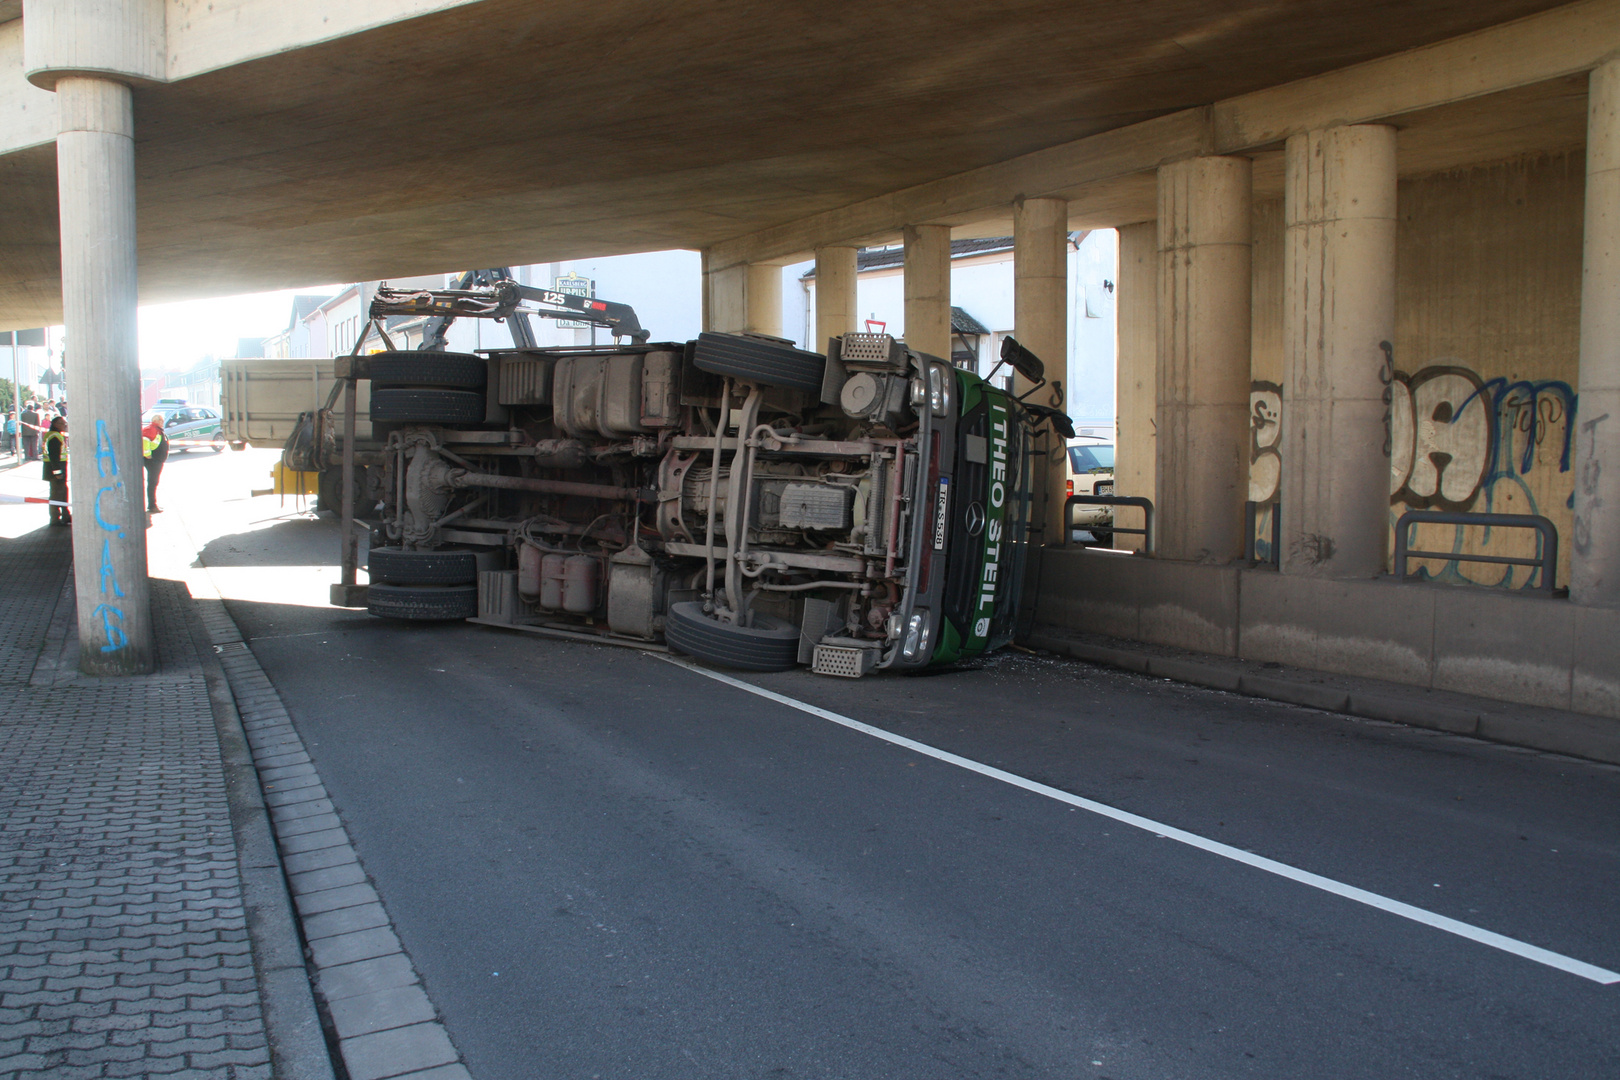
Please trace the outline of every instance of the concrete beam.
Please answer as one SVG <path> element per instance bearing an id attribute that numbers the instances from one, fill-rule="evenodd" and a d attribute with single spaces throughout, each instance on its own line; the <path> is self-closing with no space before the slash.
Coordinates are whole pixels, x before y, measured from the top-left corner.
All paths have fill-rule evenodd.
<path id="1" fill-rule="evenodd" d="M 0 154 L 53 143 L 57 133 L 55 95 L 31 84 L 24 75 L 23 22 L 18 19 L 0 24 Z"/>
<path id="2" fill-rule="evenodd" d="M 1586 0 L 1476 32 L 1216 103 L 1212 108 L 1213 142 L 1218 153 L 1231 153 L 1280 142 L 1294 134 L 1333 126 L 1383 120 L 1590 70 L 1620 45 L 1620 1 Z"/>
<path id="3" fill-rule="evenodd" d="M 1211 140 L 1207 109 L 1190 109 L 1022 156 L 712 245 L 708 251 L 717 268 L 768 258 L 791 258 L 824 243 L 836 242 L 859 245 L 898 233 L 908 223 L 968 224 L 986 212 L 1005 214 L 1005 207 L 1021 195 L 1040 196 L 1083 185 L 1128 177 L 1173 160 L 1206 152 Z"/>
<path id="4" fill-rule="evenodd" d="M 1389 119 L 1588 71 L 1620 46 L 1620 0 L 1586 0 L 1427 46 L 1148 120 L 721 242 L 710 247 L 717 266 L 805 253 L 825 243 L 862 244 L 891 237 L 909 222 L 961 225 L 1005 212 L 1002 208 L 1020 196 L 1058 196 L 1069 200 L 1071 221 L 1088 227 L 1118 226 L 1139 220 L 1140 195 L 1153 178 L 1140 176 L 1168 162 L 1208 154 L 1233 154 L 1271 146 L 1296 133 L 1333 125 Z M 1138 198 L 1121 197 L 1132 189 Z"/>

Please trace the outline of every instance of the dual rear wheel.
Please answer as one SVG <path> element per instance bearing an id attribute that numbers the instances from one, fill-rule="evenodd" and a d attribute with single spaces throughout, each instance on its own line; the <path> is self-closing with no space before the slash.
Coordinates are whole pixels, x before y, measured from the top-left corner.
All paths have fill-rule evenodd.
<path id="1" fill-rule="evenodd" d="M 477 614 L 477 567 L 474 552 L 454 550 L 415 550 L 392 547 L 375 547 L 369 551 L 368 567 L 371 583 L 367 591 L 367 613 L 378 617 L 417 620 L 453 620 L 469 618 Z"/>

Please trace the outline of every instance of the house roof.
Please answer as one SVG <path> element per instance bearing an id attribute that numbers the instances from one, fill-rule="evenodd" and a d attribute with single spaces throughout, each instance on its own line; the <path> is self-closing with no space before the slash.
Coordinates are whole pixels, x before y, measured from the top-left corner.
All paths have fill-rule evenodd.
<path id="1" fill-rule="evenodd" d="M 289 330 L 331 298 L 328 294 L 300 294 L 294 296 L 291 315 L 288 326 Z"/>
<path id="2" fill-rule="evenodd" d="M 951 311 L 951 333 L 983 335 L 989 334 L 990 330 L 959 306 L 952 306 Z"/>

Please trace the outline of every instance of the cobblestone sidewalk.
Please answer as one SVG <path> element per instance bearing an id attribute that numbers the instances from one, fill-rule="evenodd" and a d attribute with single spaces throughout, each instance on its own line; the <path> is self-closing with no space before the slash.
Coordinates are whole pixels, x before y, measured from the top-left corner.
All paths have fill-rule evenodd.
<path id="1" fill-rule="evenodd" d="M 162 1076 L 239 1080 L 271 1077 L 271 1052 L 249 935 L 221 750 L 198 646 L 191 637 L 190 598 L 181 583 L 153 580 L 153 613 L 160 665 L 154 675 L 113 680 L 79 676 L 73 663 L 70 539 L 65 530 L 42 529 L 15 540 L 0 539 L 0 1079 Z"/>

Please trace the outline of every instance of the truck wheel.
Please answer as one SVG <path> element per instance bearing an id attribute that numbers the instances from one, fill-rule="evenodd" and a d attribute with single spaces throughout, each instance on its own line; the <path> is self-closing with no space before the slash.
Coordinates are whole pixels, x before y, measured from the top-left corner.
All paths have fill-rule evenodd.
<path id="1" fill-rule="evenodd" d="M 385 546 L 370 548 L 367 568 L 372 581 L 393 585 L 461 585 L 477 582 L 477 568 L 474 552 L 455 550 L 412 550 Z"/>
<path id="2" fill-rule="evenodd" d="M 371 382 L 374 389 L 389 387 L 414 386 L 483 390 L 487 381 L 487 364 L 483 358 L 472 354 L 421 352 L 381 352 L 370 357 Z"/>
<path id="3" fill-rule="evenodd" d="M 665 638 L 670 648 L 701 660 L 736 669 L 763 672 L 789 670 L 797 665 L 800 630 L 788 621 L 765 615 L 756 615 L 753 628 L 723 622 L 703 612 L 701 602 L 687 601 L 671 605 L 666 619 Z"/>
<path id="4" fill-rule="evenodd" d="M 757 381 L 769 385 L 790 387 L 814 393 L 821 390 L 826 361 L 824 356 L 786 345 L 738 335 L 707 332 L 699 334 L 693 354 L 695 366 L 703 371 Z"/>
<path id="5" fill-rule="evenodd" d="M 367 591 L 367 609 L 369 614 L 377 617 L 416 620 L 460 620 L 477 615 L 477 585 L 433 586 L 406 586 L 390 584 L 371 584 Z"/>
<path id="6" fill-rule="evenodd" d="M 373 421 L 389 421 L 440 424 L 479 423 L 484 419 L 486 406 L 484 393 L 462 390 L 411 388 L 388 388 L 373 390 L 370 401 L 370 416 Z"/>

